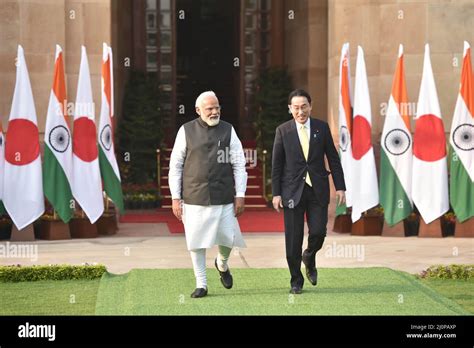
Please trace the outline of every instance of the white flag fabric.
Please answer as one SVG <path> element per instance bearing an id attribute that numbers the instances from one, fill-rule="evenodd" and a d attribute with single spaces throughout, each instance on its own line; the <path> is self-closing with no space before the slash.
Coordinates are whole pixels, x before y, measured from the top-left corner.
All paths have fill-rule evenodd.
<path id="1" fill-rule="evenodd" d="M 98 152 L 95 119 L 95 108 L 93 102 L 89 68 L 86 51 L 86 47 L 82 46 L 81 61 L 78 82 L 76 101 L 74 116 L 73 141 L 73 196 L 88 217 L 92 224 L 103 214 L 104 209 L 101 178 L 99 169 Z"/>
<path id="2" fill-rule="evenodd" d="M 430 52 L 429 45 L 425 44 L 425 50 L 423 72 L 417 107 L 415 127 L 415 131 L 413 139 L 413 156 L 412 193 L 413 201 L 425 222 L 430 223 L 448 211 L 449 207 L 446 145 L 445 133 L 430 59 Z"/>
<path id="3" fill-rule="evenodd" d="M 30 81 L 23 48 L 18 46 L 15 90 L 10 114 L 5 146 L 5 166 L 3 186 L 4 190 L 4 205 L 16 227 L 20 230 L 33 222 L 44 213 L 44 200 L 42 184 L 42 173 L 39 140 L 39 133 L 37 125 L 37 118 Z"/>
<path id="4" fill-rule="evenodd" d="M 339 76 L 339 150 L 346 186 L 346 207 L 352 207 L 352 183 L 351 178 L 353 157 L 352 156 L 351 142 L 352 126 L 352 114 L 353 110 L 352 103 L 350 72 L 350 64 L 349 43 L 345 43 L 342 48 L 341 53 Z"/>
<path id="5" fill-rule="evenodd" d="M 352 177 L 352 221 L 355 222 L 359 220 L 363 212 L 375 206 L 379 203 L 379 199 L 377 177 L 373 147 L 371 141 L 371 105 L 364 57 L 364 53 L 362 47 L 358 46 L 358 52 L 356 66 L 354 101 L 354 111 L 352 141 L 353 168 Z"/>

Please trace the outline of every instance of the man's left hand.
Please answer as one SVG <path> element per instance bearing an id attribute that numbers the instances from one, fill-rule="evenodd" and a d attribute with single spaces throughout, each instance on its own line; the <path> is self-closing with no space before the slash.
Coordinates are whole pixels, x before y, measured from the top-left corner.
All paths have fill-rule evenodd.
<path id="1" fill-rule="evenodd" d="M 234 202 L 234 211 L 235 217 L 239 217 L 244 211 L 245 207 L 245 198 L 243 197 L 235 197 Z"/>

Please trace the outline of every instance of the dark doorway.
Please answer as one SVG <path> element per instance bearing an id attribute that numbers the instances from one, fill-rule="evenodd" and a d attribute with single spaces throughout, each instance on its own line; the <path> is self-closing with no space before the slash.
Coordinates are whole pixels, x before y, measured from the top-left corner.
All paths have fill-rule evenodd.
<path id="1" fill-rule="evenodd" d="M 195 100 L 200 93 L 212 89 L 218 97 L 222 108 L 221 117 L 238 129 L 239 111 L 239 67 L 234 66 L 234 59 L 239 57 L 239 34 L 240 0 L 177 0 L 176 5 L 177 18 L 176 22 L 177 34 L 176 43 L 177 47 L 176 60 L 176 101 L 177 107 L 176 120 L 178 128 L 184 123 L 197 117 L 195 110 Z M 184 19 L 179 18 L 184 15 Z"/>

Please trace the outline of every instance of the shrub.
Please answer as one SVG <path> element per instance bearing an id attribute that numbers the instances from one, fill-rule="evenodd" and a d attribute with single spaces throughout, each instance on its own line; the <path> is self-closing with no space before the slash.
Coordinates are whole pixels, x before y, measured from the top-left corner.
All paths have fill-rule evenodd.
<path id="1" fill-rule="evenodd" d="M 291 80 L 286 68 L 267 68 L 261 72 L 258 78 L 254 83 L 255 97 L 253 104 L 253 110 L 256 116 L 253 125 L 256 135 L 257 148 L 259 155 L 258 161 L 262 161 L 262 151 L 267 149 L 267 168 L 265 181 L 268 186 L 271 182 L 271 174 L 272 152 L 276 128 L 285 121 L 292 119 L 292 117 L 288 112 L 288 96 L 292 89 Z M 266 197 L 270 202 L 271 198 L 271 189 Z"/>
<path id="2" fill-rule="evenodd" d="M 50 280 L 68 280 L 91 279 L 89 280 L 100 278 L 106 271 L 106 267 L 103 265 L 92 265 L 86 264 L 84 265 L 50 265 L 28 266 L 14 265 L 0 266 L 0 282 L 18 282 L 27 281 Z"/>
<path id="3" fill-rule="evenodd" d="M 260 150 L 266 149 L 268 151 L 270 163 L 271 163 L 271 157 L 276 128 L 282 123 L 291 119 L 292 117 L 288 112 L 288 96 L 292 89 L 291 82 L 288 72 L 285 68 L 269 68 L 262 71 L 255 84 L 255 103 L 254 107 L 256 112 L 256 119 L 253 125 L 256 132 L 257 147 Z"/>
<path id="4" fill-rule="evenodd" d="M 132 71 L 124 92 L 122 117 L 120 118 L 118 127 L 118 149 L 119 154 L 118 159 L 123 183 L 138 183 L 142 184 L 156 181 L 157 168 L 156 157 L 156 149 L 160 148 L 163 133 L 162 120 L 162 112 L 160 106 L 160 94 L 157 73 L 145 73 L 137 71 Z M 130 159 L 125 159 L 125 154 L 129 155 Z"/>
<path id="5" fill-rule="evenodd" d="M 426 278 L 453 279 L 462 279 L 466 280 L 474 278 L 474 265 L 463 265 L 454 264 L 450 265 L 435 265 L 431 266 L 427 269 L 421 272 L 419 276 L 421 278 Z"/>

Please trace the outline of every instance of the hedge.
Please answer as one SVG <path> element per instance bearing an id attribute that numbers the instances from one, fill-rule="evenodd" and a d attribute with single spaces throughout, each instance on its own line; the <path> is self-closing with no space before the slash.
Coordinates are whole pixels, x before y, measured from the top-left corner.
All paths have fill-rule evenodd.
<path id="1" fill-rule="evenodd" d="M 17 282 L 28 281 L 51 280 L 68 280 L 91 279 L 99 279 L 106 271 L 106 267 L 103 265 L 92 265 L 87 264 L 83 265 L 49 265 L 27 266 L 16 265 L 0 266 L 0 282 Z"/>

